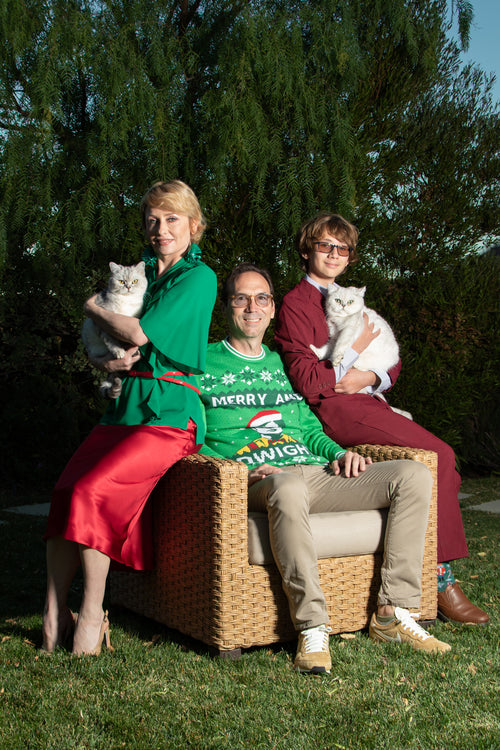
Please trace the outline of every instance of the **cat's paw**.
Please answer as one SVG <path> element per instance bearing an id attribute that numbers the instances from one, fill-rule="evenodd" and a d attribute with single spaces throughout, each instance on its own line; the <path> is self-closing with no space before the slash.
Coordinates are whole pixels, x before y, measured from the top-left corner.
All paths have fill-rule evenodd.
<path id="1" fill-rule="evenodd" d="M 323 359 L 323 351 L 324 347 L 320 348 L 315 347 L 312 343 L 310 346 L 310 348 L 313 352 L 320 360 Z"/>
<path id="2" fill-rule="evenodd" d="M 124 358 L 126 354 L 126 350 L 124 348 L 116 346 L 110 347 L 108 346 L 109 350 L 115 359 L 120 359 Z"/>
<path id="3" fill-rule="evenodd" d="M 119 376 L 114 376 L 107 380 L 102 381 L 99 389 L 101 396 L 107 399 L 115 400 L 120 396 L 122 388 L 122 380 Z"/>

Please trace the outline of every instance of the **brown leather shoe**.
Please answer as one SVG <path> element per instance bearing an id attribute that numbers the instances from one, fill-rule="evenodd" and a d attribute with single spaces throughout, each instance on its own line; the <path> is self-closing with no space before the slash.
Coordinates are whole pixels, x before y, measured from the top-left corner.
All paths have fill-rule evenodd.
<path id="1" fill-rule="evenodd" d="M 467 624 L 486 625 L 490 622 L 489 617 L 486 612 L 477 607 L 470 602 L 462 591 L 457 582 L 451 584 L 442 592 L 438 592 L 438 615 L 442 620 L 460 624 Z"/>

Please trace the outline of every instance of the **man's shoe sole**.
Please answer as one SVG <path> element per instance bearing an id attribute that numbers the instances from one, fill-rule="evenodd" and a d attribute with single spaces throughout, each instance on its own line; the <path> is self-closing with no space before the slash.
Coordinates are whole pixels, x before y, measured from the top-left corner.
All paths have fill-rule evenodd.
<path id="1" fill-rule="evenodd" d="M 330 674 L 330 670 L 328 670 L 324 667 L 313 667 L 310 669 L 302 669 L 299 667 L 294 667 L 295 671 L 301 674 L 310 674 L 317 675 Z"/>
<path id="2" fill-rule="evenodd" d="M 461 625 L 480 626 L 484 627 L 489 625 L 491 621 L 489 620 L 484 622 L 470 621 L 458 621 L 448 617 L 438 609 L 437 617 L 444 622 L 449 622 L 456 625 Z"/>

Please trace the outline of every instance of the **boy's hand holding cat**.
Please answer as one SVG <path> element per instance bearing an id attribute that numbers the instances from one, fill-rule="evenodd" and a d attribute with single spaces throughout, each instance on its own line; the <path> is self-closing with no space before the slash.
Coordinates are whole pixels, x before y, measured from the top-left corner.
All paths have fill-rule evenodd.
<path id="1" fill-rule="evenodd" d="M 373 371 L 363 371 L 352 368 L 336 383 L 334 390 L 335 392 L 341 394 L 355 394 L 369 386 L 379 387 L 380 383 L 380 379 Z"/>
<path id="2" fill-rule="evenodd" d="M 375 326 L 375 322 L 370 322 L 367 314 L 363 312 L 363 329 L 358 337 L 352 345 L 352 348 L 359 354 L 365 350 L 371 343 L 374 340 L 380 335 L 381 331 L 380 329 L 374 330 Z"/>

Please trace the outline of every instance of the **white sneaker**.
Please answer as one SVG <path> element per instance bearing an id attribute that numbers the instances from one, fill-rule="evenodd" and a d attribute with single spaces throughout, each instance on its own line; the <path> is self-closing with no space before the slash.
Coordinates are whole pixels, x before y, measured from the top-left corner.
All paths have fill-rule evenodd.
<path id="1" fill-rule="evenodd" d="M 324 624 L 319 626 L 310 628 L 304 630 L 299 633 L 297 651 L 294 663 L 294 669 L 302 673 L 310 673 L 315 674 L 330 673 L 331 667 L 331 659 L 329 649 L 329 636 L 330 628 Z"/>

